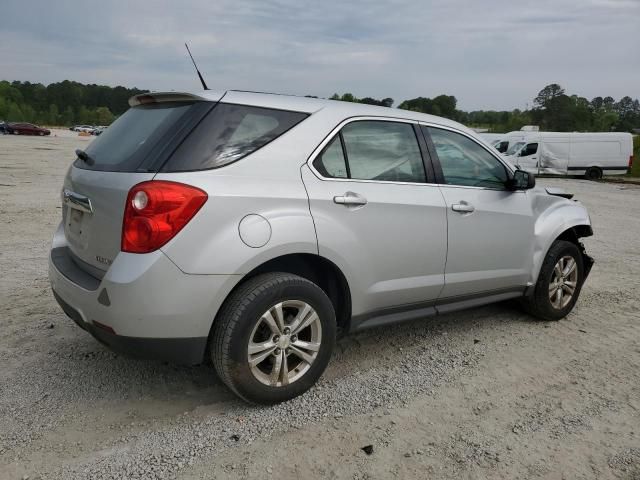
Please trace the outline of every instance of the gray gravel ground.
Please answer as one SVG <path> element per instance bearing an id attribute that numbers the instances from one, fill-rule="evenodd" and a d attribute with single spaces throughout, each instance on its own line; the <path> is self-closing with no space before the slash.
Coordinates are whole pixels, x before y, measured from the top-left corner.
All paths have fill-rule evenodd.
<path id="1" fill-rule="evenodd" d="M 0 462 L 0 478 L 184 478 L 484 478 L 640 478 L 640 315 L 637 289 L 640 284 L 640 187 L 561 179 L 540 181 L 571 190 L 589 207 L 597 235 L 585 242 L 597 262 L 573 314 L 559 322 L 535 322 L 510 304 L 495 305 L 395 327 L 369 331 L 341 340 L 328 370 L 319 385 L 300 398 L 276 407 L 248 407 L 226 391 L 209 366 L 185 367 L 126 359 L 106 350 L 64 316 L 50 294 L 46 272 L 49 241 L 60 216 L 59 188 L 74 149 L 91 141 L 58 131 L 58 137 L 42 138 L 0 136 L 0 268 Z M 361 448 L 372 445 L 370 456 Z"/>

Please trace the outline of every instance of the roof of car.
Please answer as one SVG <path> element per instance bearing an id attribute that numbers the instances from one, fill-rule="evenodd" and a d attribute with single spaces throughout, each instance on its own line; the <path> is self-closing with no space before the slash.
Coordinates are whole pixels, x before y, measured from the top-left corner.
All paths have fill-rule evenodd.
<path id="1" fill-rule="evenodd" d="M 153 98 L 163 101 L 169 101 L 188 98 L 211 101 L 222 101 L 226 103 L 231 103 L 311 113 L 326 109 L 338 110 L 346 118 L 356 116 L 369 116 L 388 117 L 433 123 L 468 131 L 466 127 L 454 121 L 442 117 L 395 108 L 317 98 L 272 93 L 236 90 L 219 91 L 209 90 L 192 92 L 152 92 L 132 97 L 129 102 L 131 106 L 143 103 L 145 98 Z"/>

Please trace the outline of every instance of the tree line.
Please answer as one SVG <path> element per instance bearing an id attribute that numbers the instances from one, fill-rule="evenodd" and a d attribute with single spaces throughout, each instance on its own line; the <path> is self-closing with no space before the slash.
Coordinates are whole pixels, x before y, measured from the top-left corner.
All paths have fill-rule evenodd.
<path id="1" fill-rule="evenodd" d="M 108 125 L 128 108 L 128 99 L 132 96 L 148 91 L 135 88 L 128 88 L 121 86 L 112 87 L 102 85 L 86 84 L 66 80 L 61 82 L 53 83 L 46 86 L 40 83 L 13 81 L 0 81 L 0 121 L 16 122 L 21 121 L 46 125 L 61 125 L 68 126 L 76 124 L 101 125 Z"/>
<path id="2" fill-rule="evenodd" d="M 455 96 L 441 95 L 432 98 L 419 97 L 401 102 L 397 108 L 446 117 L 472 127 L 486 128 L 490 131 L 499 133 L 518 130 L 525 125 L 538 125 L 544 131 L 632 131 L 640 128 L 640 102 L 636 99 L 626 96 L 617 101 L 610 96 L 596 97 L 590 100 L 576 95 L 568 95 L 563 87 L 557 84 L 551 84 L 544 87 L 533 100 L 533 108 L 525 110 L 500 111 L 484 110 L 467 112 L 457 109 L 457 100 Z M 350 93 L 340 95 L 336 93 L 330 98 L 338 100 L 392 107 L 394 100 L 390 98 L 379 100 L 368 97 L 359 99 Z"/>
<path id="3" fill-rule="evenodd" d="M 626 96 L 617 101 L 610 96 L 596 97 L 590 100 L 576 95 L 569 95 L 559 84 L 551 84 L 544 87 L 533 100 L 533 107 L 526 110 L 499 111 L 481 110 L 468 112 L 457 109 L 457 98 L 450 95 L 439 95 L 432 98 L 420 97 L 402 101 L 397 108 L 436 115 L 452 119 L 469 126 L 485 128 L 495 132 L 504 132 L 518 130 L 525 125 L 539 125 L 542 130 L 553 131 L 629 131 L 640 128 L 640 101 Z M 45 85 L 38 83 L 0 81 L 0 120 L 10 121 L 23 121 L 47 125 L 71 125 L 75 124 L 108 125 L 128 108 L 128 99 L 132 96 L 149 91 L 119 86 L 115 87 L 66 81 Z M 377 99 L 370 97 L 358 98 L 350 93 L 336 94 L 331 99 L 350 102 L 392 107 L 395 99 L 389 98 Z"/>

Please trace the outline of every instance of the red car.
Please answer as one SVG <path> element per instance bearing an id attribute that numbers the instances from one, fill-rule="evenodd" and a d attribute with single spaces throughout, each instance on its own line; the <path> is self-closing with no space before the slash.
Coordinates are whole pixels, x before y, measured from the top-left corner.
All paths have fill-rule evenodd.
<path id="1" fill-rule="evenodd" d="M 12 123 L 7 125 L 7 132 L 10 133 L 24 135 L 37 135 L 41 136 L 50 135 L 50 130 L 43 128 L 37 126 L 29 123 Z"/>

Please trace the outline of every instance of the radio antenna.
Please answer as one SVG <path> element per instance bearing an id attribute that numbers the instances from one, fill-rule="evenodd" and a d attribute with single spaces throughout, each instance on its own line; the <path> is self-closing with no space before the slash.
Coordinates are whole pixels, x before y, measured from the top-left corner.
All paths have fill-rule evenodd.
<path id="1" fill-rule="evenodd" d="M 193 64 L 204 90 L 209 90 L 209 89 L 206 84 L 204 79 L 199 70 L 194 59 L 186 42 L 185 41 L 185 46 L 191 59 Z"/>

